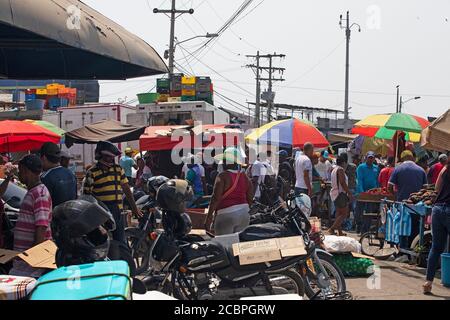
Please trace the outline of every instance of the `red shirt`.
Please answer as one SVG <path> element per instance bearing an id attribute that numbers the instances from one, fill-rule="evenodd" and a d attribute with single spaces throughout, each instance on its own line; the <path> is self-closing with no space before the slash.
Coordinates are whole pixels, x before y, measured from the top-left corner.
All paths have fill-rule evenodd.
<path id="1" fill-rule="evenodd" d="M 218 204 L 217 210 L 218 210 L 230 207 L 241 204 L 245 204 L 249 202 L 247 202 L 247 191 L 248 187 L 247 180 L 244 173 L 241 173 L 238 183 L 234 190 L 224 199 Z M 239 173 L 235 173 L 233 172 L 227 171 L 230 176 L 232 181 L 232 186 L 224 193 L 226 193 L 231 189 L 235 182 Z"/>
<path id="2" fill-rule="evenodd" d="M 437 163 L 431 167 L 429 172 L 428 175 L 430 184 L 436 184 L 437 181 L 441 171 L 443 170 L 445 166 L 441 163 Z"/>
<path id="3" fill-rule="evenodd" d="M 387 167 L 382 169 L 379 175 L 379 178 L 378 178 L 380 186 L 387 189 L 390 178 L 394 170 L 394 168 L 392 167 Z"/>

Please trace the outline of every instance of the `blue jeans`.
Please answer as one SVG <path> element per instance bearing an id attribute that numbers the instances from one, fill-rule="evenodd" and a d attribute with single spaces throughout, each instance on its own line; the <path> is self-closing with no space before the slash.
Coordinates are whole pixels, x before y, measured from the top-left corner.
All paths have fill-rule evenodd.
<path id="1" fill-rule="evenodd" d="M 450 204 L 440 206 L 436 204 L 433 209 L 432 214 L 432 247 L 428 258 L 427 273 L 426 277 L 427 281 L 433 281 L 437 269 L 437 265 L 440 257 L 446 248 L 447 242 L 448 237 L 450 233 Z"/>
<path id="2" fill-rule="evenodd" d="M 107 206 L 111 213 L 115 221 L 116 227 L 116 228 L 112 233 L 113 240 L 115 240 L 122 243 L 127 243 L 125 237 L 125 217 L 126 216 L 122 215 L 122 212 L 117 205 L 111 204 L 109 204 L 105 205 Z"/>

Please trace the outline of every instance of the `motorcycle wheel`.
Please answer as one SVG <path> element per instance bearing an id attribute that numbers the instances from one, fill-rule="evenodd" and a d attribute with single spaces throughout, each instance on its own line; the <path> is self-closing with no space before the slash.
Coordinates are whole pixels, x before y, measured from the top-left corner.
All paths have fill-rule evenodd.
<path id="1" fill-rule="evenodd" d="M 330 278 L 330 286 L 326 288 L 328 292 L 319 293 L 319 291 L 323 291 L 324 288 L 320 288 L 317 278 L 321 277 L 321 273 L 317 274 L 316 280 L 308 275 L 308 272 L 313 272 L 311 271 L 306 272 L 305 279 L 305 288 L 306 296 L 310 299 L 326 300 L 328 296 L 332 296 L 337 294 L 346 292 L 346 287 L 345 278 L 342 272 L 335 262 L 334 262 L 333 258 L 325 254 L 318 252 L 318 256 L 323 266 L 327 272 Z M 314 264 L 314 268 L 316 271 L 320 270 L 318 266 Z M 306 264 L 305 266 L 307 269 L 308 267 Z"/>
<path id="2" fill-rule="evenodd" d="M 142 237 L 142 231 L 138 228 L 127 228 L 125 231 L 125 236 L 127 240 L 128 245 L 131 251 L 131 255 L 133 259 L 136 266 L 136 274 L 141 274 L 147 271 L 149 267 L 150 244 L 150 240 Z"/>
<path id="3" fill-rule="evenodd" d="M 296 294 L 302 297 L 305 295 L 305 284 L 303 278 L 294 270 L 283 270 L 285 271 L 280 271 L 268 274 L 267 273 L 271 287 L 279 287 L 287 290 L 289 294 Z M 255 285 L 264 285 L 263 280 L 261 280 Z"/>

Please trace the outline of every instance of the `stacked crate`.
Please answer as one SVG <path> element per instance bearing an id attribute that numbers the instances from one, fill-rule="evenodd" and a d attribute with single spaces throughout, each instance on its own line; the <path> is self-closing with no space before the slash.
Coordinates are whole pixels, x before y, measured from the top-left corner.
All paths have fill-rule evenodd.
<path id="1" fill-rule="evenodd" d="M 184 101 L 195 101 L 196 99 L 196 77 L 182 77 L 182 93 L 181 100 Z"/>
<path id="2" fill-rule="evenodd" d="M 196 100 L 199 101 L 205 101 L 212 105 L 213 105 L 213 91 L 212 82 L 210 77 L 197 77 L 196 80 Z"/>
<path id="3" fill-rule="evenodd" d="M 170 80 L 167 78 L 160 78 L 162 79 L 157 79 L 157 92 L 159 95 L 158 103 L 159 102 L 167 102 L 170 95 Z"/>
<path id="4" fill-rule="evenodd" d="M 184 74 L 173 74 L 170 80 L 170 97 L 177 98 L 181 98 L 182 94 L 182 79 L 184 76 Z"/>

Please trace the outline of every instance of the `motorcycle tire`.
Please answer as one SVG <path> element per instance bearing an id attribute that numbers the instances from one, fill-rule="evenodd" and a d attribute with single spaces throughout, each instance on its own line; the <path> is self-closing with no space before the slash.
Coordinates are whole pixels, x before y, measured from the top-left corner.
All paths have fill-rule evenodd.
<path id="1" fill-rule="evenodd" d="M 291 294 L 297 294 L 301 297 L 304 297 L 305 293 L 306 293 L 305 282 L 299 273 L 294 270 L 288 269 L 290 270 L 286 270 L 272 273 L 268 274 L 269 278 L 276 276 L 279 276 L 291 279 L 295 285 L 294 292 L 290 293 Z M 276 284 L 280 284 L 278 283 L 272 283 L 274 281 L 281 281 L 279 280 L 272 280 L 273 279 L 270 280 L 272 285 Z M 290 288 L 285 288 L 282 283 L 278 286 L 287 290 Z"/>
<path id="2" fill-rule="evenodd" d="M 138 228 L 127 228 L 125 231 L 125 235 L 131 254 L 133 260 L 136 267 L 136 273 L 137 275 L 141 274 L 145 272 L 149 269 L 150 250 L 151 246 L 149 239 L 143 239 L 141 234 L 142 230 Z"/>
<path id="3" fill-rule="evenodd" d="M 334 261 L 332 257 L 318 251 L 318 257 L 329 275 L 332 279 L 334 278 L 336 282 L 336 286 L 332 290 L 331 294 L 337 294 L 346 292 L 346 287 L 345 278 L 343 273 Z M 306 296 L 310 299 L 326 300 L 326 297 L 320 294 L 321 293 L 317 294 L 320 289 L 317 286 L 310 277 L 306 274 L 304 279 Z M 315 266 L 316 270 L 319 267 Z"/>

